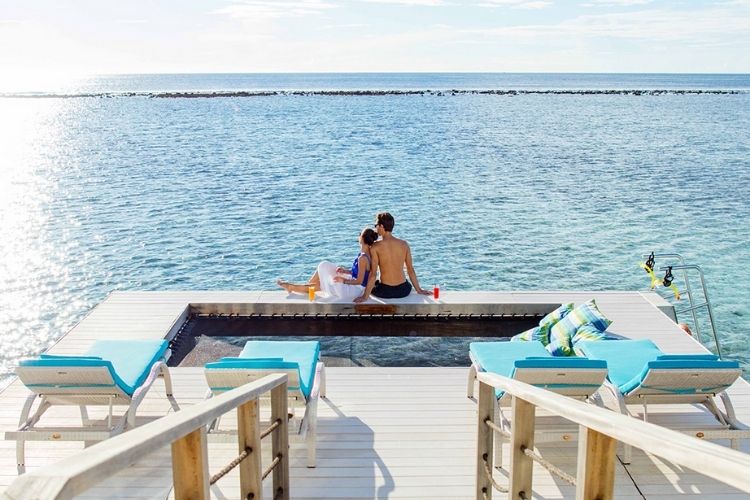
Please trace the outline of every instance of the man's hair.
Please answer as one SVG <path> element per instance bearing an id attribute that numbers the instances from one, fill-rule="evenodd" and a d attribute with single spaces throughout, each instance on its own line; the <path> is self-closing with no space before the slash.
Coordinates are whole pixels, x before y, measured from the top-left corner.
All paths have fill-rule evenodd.
<path id="1" fill-rule="evenodd" d="M 395 221 L 393 217 L 390 213 L 386 212 L 379 212 L 376 217 L 376 223 L 383 226 L 385 231 L 392 232 L 395 225 Z"/>

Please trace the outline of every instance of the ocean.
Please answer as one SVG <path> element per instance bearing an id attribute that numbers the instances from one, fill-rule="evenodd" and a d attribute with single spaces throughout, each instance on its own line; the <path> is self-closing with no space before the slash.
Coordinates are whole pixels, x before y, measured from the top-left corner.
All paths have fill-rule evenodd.
<path id="1" fill-rule="evenodd" d="M 357 234 L 382 209 L 396 216 L 396 234 L 410 241 L 420 282 L 443 284 L 443 290 L 646 290 L 650 280 L 638 266 L 644 252 L 676 252 L 704 269 L 724 354 L 750 368 L 750 342 L 744 330 L 750 310 L 750 75 L 432 74 L 266 74 L 262 75 L 127 75 L 89 78 L 61 85 L 6 91 L 0 97 L 0 377 L 7 379 L 19 359 L 45 350 L 113 290 L 273 290 L 275 279 L 306 280 L 321 259 L 347 264 L 357 255 Z"/>

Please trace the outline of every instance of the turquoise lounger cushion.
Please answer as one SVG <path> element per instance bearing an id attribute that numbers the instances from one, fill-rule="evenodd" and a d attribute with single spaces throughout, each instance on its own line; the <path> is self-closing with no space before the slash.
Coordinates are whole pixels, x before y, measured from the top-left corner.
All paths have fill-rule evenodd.
<path id="1" fill-rule="evenodd" d="M 608 378 L 615 386 L 620 387 L 627 383 L 640 373 L 644 366 L 650 361 L 656 360 L 663 353 L 650 339 L 640 340 L 623 340 L 584 342 L 579 343 L 579 347 L 582 353 L 590 359 L 599 359 L 608 361 Z"/>
<path id="2" fill-rule="evenodd" d="M 717 360 L 720 358 L 714 354 L 663 354 L 659 356 L 658 355 L 657 360 L 661 361 L 678 360 Z"/>
<path id="3" fill-rule="evenodd" d="M 132 396 L 135 390 L 146 380 L 154 363 L 163 358 L 168 348 L 168 342 L 164 340 L 139 340 L 129 341 L 108 340 L 96 342 L 84 356 L 66 356 L 44 355 L 37 359 L 21 361 L 20 366 L 53 367 L 106 367 L 116 385 L 125 393 Z"/>
<path id="4" fill-rule="evenodd" d="M 153 364 L 164 357 L 169 345 L 166 340 L 102 340 L 95 342 L 85 355 L 100 357 L 111 362 L 117 375 L 123 384 L 118 383 L 129 395 L 146 380 Z"/>
<path id="5" fill-rule="evenodd" d="M 580 351 L 579 345 L 581 342 L 592 341 L 599 341 L 607 339 L 607 334 L 596 327 L 592 324 L 586 324 L 579 327 L 576 331 L 571 340 L 571 344 L 575 355 L 584 356 Z"/>
<path id="6" fill-rule="evenodd" d="M 224 364 L 241 362 L 240 363 L 246 362 L 249 358 L 228 357 L 224 357 L 216 363 L 224 363 Z M 262 362 L 273 363 L 284 362 L 283 358 L 277 357 L 275 358 L 252 358 L 253 361 Z"/>
<path id="7" fill-rule="evenodd" d="M 86 356 L 64 355 L 56 355 L 44 353 L 41 353 L 39 356 L 40 359 L 57 359 L 62 360 L 67 359 L 90 360 L 100 360 L 103 358 L 92 356 Z"/>
<path id="8" fill-rule="evenodd" d="M 500 341 L 498 342 L 474 342 L 470 343 L 470 351 L 472 358 L 483 370 L 494 373 L 510 377 L 515 369 L 515 360 L 524 359 L 530 357 L 542 357 L 549 358 L 550 354 L 546 350 L 541 342 L 508 342 Z"/>
<path id="9" fill-rule="evenodd" d="M 551 328 L 549 344 L 547 346 L 547 350 L 555 356 L 569 356 L 574 354 L 572 342 L 572 338 L 580 327 L 587 324 L 591 324 L 597 329 L 604 332 L 611 323 L 599 310 L 593 298 L 575 308 Z"/>
<path id="10" fill-rule="evenodd" d="M 315 369 L 320 356 L 320 343 L 316 341 L 248 341 L 240 354 L 239 358 L 270 358 L 281 357 L 286 362 L 296 362 L 299 366 L 300 389 L 307 398 L 311 393 L 315 375 Z"/>
<path id="11" fill-rule="evenodd" d="M 549 342 L 549 333 L 550 329 L 573 309 L 573 303 L 564 304 L 546 315 L 541 319 L 538 326 L 528 330 L 511 338 L 511 341 L 538 341 L 546 346 Z"/>
<path id="12" fill-rule="evenodd" d="M 565 358 L 553 358 L 540 342 L 472 342 L 470 346 L 470 351 L 475 362 L 487 372 L 494 373 L 513 378 L 517 369 L 528 369 L 532 368 L 545 369 L 606 369 L 607 365 L 605 361 L 571 357 Z M 503 396 L 504 391 L 498 389 L 495 396 L 499 398 Z"/>
<path id="13" fill-rule="evenodd" d="M 702 359 L 699 357 L 696 359 L 683 359 L 665 361 L 661 360 L 649 361 L 638 374 L 629 381 L 618 387 L 621 393 L 626 396 L 636 389 L 640 387 L 650 370 L 668 370 L 673 369 L 696 370 L 739 369 L 739 363 L 735 361 L 723 361 Z M 711 392 L 720 392 L 728 388 L 728 384 L 724 386 L 683 388 L 677 389 L 670 391 L 678 394 L 690 394 L 698 392 L 704 393 Z"/>
<path id="14" fill-rule="evenodd" d="M 718 361 L 714 355 L 708 354 L 688 355 L 690 354 L 666 355 L 649 339 L 640 340 L 620 340 L 604 342 L 585 342 L 581 344 L 581 349 L 589 359 L 602 359 L 607 361 L 609 369 L 608 378 L 626 396 L 639 386 L 651 369 L 739 369 L 739 364 L 734 361 Z M 691 392 L 687 389 L 681 392 Z"/>

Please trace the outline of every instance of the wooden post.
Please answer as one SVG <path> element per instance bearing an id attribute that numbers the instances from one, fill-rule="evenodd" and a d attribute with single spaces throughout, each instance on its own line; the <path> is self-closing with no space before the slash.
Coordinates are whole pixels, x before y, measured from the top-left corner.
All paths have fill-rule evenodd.
<path id="1" fill-rule="evenodd" d="M 533 460 L 523 453 L 523 448 L 534 450 L 535 416 L 535 406 L 517 396 L 512 397 L 511 448 L 509 499 L 518 499 L 523 493 L 527 499 L 532 497 Z"/>
<path id="2" fill-rule="evenodd" d="M 272 458 L 278 456 L 282 457 L 280 461 L 273 471 L 273 490 L 274 498 L 279 498 L 282 500 L 289 500 L 290 496 L 289 491 L 289 464 L 288 425 L 288 401 L 287 382 L 285 382 L 271 390 L 271 421 L 280 420 L 280 425 L 272 434 Z"/>
<path id="3" fill-rule="evenodd" d="M 208 453 L 205 427 L 203 426 L 175 441 L 171 444 L 173 474 L 174 496 L 175 500 L 203 500 L 209 498 Z"/>
<path id="4" fill-rule="evenodd" d="M 606 500 L 613 499 L 616 447 L 617 449 L 617 440 L 581 425 L 579 433 L 577 477 L 576 500 Z"/>
<path id="5" fill-rule="evenodd" d="M 240 454 L 248 447 L 252 450 L 247 458 L 239 464 L 241 496 L 242 499 L 251 498 L 257 500 L 262 498 L 262 474 L 261 453 L 260 418 L 258 400 L 254 399 L 238 407 L 238 445 Z"/>
<path id="6" fill-rule="evenodd" d="M 481 500 L 485 497 L 491 500 L 493 489 L 491 482 L 486 473 L 485 460 L 488 462 L 490 471 L 493 471 L 493 435 L 494 431 L 487 426 L 485 422 L 488 418 L 491 422 L 494 417 L 494 407 L 495 389 L 491 385 L 480 382 L 479 387 L 477 411 L 478 413 L 477 427 L 476 488 L 476 496 L 477 500 Z"/>

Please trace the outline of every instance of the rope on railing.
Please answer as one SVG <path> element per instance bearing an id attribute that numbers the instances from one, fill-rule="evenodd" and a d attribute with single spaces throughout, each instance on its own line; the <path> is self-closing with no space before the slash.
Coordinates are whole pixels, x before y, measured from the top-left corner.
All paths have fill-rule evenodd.
<path id="1" fill-rule="evenodd" d="M 220 479 L 237 466 L 251 454 L 253 450 L 249 447 L 246 447 L 235 459 L 230 462 L 223 468 L 210 478 L 209 484 L 213 485 Z M 260 434 L 260 438 L 262 439 L 269 435 L 281 425 L 281 419 L 277 419 Z M 263 474 L 263 480 L 275 466 L 280 456 L 280 454 L 274 461 L 269 469 Z"/>
<path id="2" fill-rule="evenodd" d="M 283 456 L 280 452 L 273 460 L 267 469 L 263 472 L 262 476 L 262 480 L 266 478 L 281 461 L 281 460 Z"/>
<path id="3" fill-rule="evenodd" d="M 488 418 L 486 418 L 484 422 L 489 428 L 509 439 L 511 438 L 512 434 L 508 430 L 504 429 L 493 422 Z"/>
<path id="4" fill-rule="evenodd" d="M 262 439 L 269 435 L 270 434 L 280 426 L 282 422 L 281 419 L 276 419 L 273 423 L 262 432 L 261 431 L 260 438 Z"/>
<path id="5" fill-rule="evenodd" d="M 253 452 L 252 448 L 246 447 L 244 451 L 243 451 L 233 460 L 218 472 L 210 478 L 209 483 L 211 485 L 215 484 L 217 481 L 223 477 L 244 460 Z"/>
<path id="6" fill-rule="evenodd" d="M 494 479 L 488 460 L 488 455 L 484 453 L 482 457 L 484 462 L 484 470 L 487 478 L 495 489 L 502 493 L 506 493 L 509 491 L 507 487 L 500 484 Z M 486 492 L 482 492 L 486 495 Z"/>
<path id="7" fill-rule="evenodd" d="M 541 465 L 551 472 L 553 474 L 565 481 L 574 486 L 576 485 L 576 478 L 568 474 L 532 450 L 522 445 L 521 448 L 522 453 Z"/>

